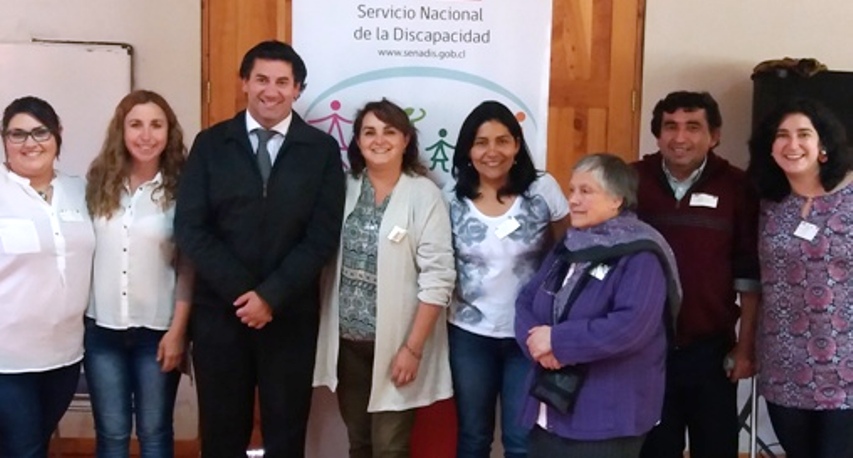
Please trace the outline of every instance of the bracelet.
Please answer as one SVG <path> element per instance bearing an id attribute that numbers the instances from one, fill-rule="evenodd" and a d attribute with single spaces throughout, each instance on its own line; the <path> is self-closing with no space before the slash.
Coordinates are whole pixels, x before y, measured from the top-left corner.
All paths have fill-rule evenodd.
<path id="1" fill-rule="evenodd" d="M 422 354 L 418 352 L 417 352 L 409 346 L 407 342 L 403 344 L 403 348 L 405 349 L 413 356 L 418 360 L 421 360 L 422 356 Z"/>

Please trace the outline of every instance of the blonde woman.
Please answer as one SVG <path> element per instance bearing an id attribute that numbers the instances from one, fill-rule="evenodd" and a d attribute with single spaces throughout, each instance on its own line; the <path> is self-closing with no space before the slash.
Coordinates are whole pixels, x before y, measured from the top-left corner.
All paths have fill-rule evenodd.
<path id="1" fill-rule="evenodd" d="M 161 96 L 151 91 L 139 90 L 128 94 L 118 105 L 109 126 L 102 151 L 89 168 L 86 195 L 87 205 L 94 222 L 96 239 L 91 302 L 86 313 L 85 358 L 84 367 L 91 394 L 99 457 L 124 457 L 128 455 L 133 414 L 142 456 L 171 457 L 173 453 L 173 410 L 180 374 L 178 367 L 183 358 L 189 309 L 190 269 L 179 269 L 172 234 L 177 183 L 186 152 L 181 128 L 171 107 Z"/>

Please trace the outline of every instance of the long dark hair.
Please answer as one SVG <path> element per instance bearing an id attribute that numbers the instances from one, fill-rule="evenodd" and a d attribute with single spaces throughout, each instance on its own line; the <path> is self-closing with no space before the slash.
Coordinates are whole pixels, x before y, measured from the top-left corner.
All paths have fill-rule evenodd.
<path id="1" fill-rule="evenodd" d="M 477 132 L 481 125 L 489 121 L 495 121 L 504 125 L 519 144 L 519 149 L 513 165 L 510 170 L 506 184 L 498 190 L 497 197 L 499 201 L 502 196 L 525 195 L 531 184 L 536 180 L 538 173 L 534 165 L 519 122 L 510 110 L 504 105 L 496 101 L 485 101 L 473 109 L 463 122 L 457 140 L 453 162 L 452 174 L 456 181 L 454 190 L 458 199 L 474 199 L 480 195 L 479 189 L 480 179 L 479 174 L 471 162 L 471 150 L 474 144 Z"/>

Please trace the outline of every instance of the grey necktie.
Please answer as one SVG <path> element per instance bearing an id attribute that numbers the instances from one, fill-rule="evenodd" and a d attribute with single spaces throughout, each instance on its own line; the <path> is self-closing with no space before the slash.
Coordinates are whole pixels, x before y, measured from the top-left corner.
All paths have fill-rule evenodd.
<path id="1" fill-rule="evenodd" d="M 258 145 L 256 153 L 256 158 L 263 181 L 264 185 L 266 185 L 271 171 L 272 165 L 271 157 L 267 145 L 269 140 L 275 135 L 274 131 L 262 129 L 254 129 L 258 137 Z"/>

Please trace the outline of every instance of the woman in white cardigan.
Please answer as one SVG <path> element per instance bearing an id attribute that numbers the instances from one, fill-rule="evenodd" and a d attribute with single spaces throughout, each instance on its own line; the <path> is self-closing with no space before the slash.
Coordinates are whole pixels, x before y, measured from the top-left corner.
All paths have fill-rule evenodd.
<path id="1" fill-rule="evenodd" d="M 325 386 L 338 391 L 338 400 L 350 442 L 350 457 L 408 457 L 411 431 L 414 423 L 415 409 L 452 396 L 448 354 L 445 313 L 454 285 L 455 275 L 449 216 L 440 191 L 424 174 L 425 169 L 418 161 L 417 134 L 404 110 L 386 99 L 366 104 L 354 120 L 354 136 L 348 148 L 351 171 L 347 181 L 347 194 L 341 244 L 336 262 L 324 274 L 323 302 L 314 386 Z"/>

